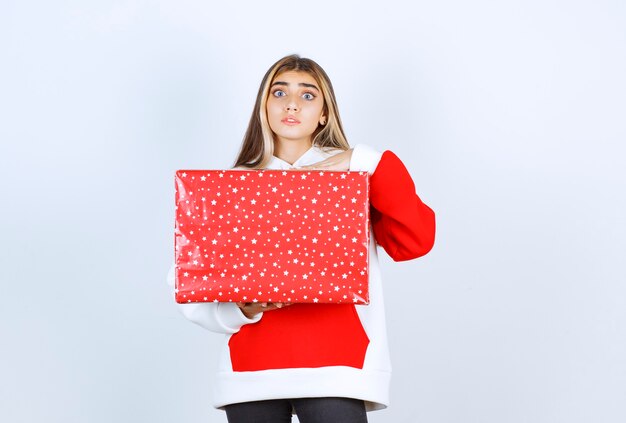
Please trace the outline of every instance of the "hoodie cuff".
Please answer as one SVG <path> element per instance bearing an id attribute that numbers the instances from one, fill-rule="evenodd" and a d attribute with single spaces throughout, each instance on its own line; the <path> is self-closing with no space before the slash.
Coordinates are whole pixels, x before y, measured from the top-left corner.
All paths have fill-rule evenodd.
<path id="1" fill-rule="evenodd" d="M 251 319 L 247 318 L 236 304 L 232 303 L 218 303 L 218 314 L 220 322 L 223 328 L 236 333 L 243 325 L 257 323 L 262 317 L 262 313 L 257 314 Z"/>
<path id="2" fill-rule="evenodd" d="M 375 170 L 382 156 L 382 153 L 364 144 L 357 144 L 353 149 L 350 165 L 350 171 L 367 171 L 371 175 Z"/>

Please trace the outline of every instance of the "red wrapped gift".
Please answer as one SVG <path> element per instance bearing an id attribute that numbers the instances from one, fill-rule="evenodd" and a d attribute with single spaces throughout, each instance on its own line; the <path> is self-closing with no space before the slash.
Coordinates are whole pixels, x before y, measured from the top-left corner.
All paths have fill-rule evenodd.
<path id="1" fill-rule="evenodd" d="M 294 171 L 268 170 L 179 170 L 175 176 L 176 195 L 175 249 L 176 261 L 176 301 L 180 303 L 195 302 L 226 302 L 345 303 L 368 304 L 369 197 L 368 174 L 364 172 Z"/>

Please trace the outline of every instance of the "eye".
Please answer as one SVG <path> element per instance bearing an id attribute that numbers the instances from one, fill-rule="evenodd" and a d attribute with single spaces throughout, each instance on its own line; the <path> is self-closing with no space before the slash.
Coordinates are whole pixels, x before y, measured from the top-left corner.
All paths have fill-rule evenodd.
<path id="1" fill-rule="evenodd" d="M 272 93 L 275 97 L 283 97 L 287 94 L 283 91 L 281 90 L 277 90 Z"/>
<path id="2" fill-rule="evenodd" d="M 306 100 L 313 100 L 315 97 L 316 96 L 311 93 L 305 93 L 301 96 Z"/>

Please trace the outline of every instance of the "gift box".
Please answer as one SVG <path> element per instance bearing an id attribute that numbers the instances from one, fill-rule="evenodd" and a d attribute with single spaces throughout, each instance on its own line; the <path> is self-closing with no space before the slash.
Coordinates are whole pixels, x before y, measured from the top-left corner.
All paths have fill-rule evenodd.
<path id="1" fill-rule="evenodd" d="M 179 170 L 175 175 L 176 198 L 175 245 L 176 279 L 176 302 L 272 302 L 295 303 L 341 303 L 368 304 L 369 196 L 368 173 L 361 172 L 254 170 Z"/>

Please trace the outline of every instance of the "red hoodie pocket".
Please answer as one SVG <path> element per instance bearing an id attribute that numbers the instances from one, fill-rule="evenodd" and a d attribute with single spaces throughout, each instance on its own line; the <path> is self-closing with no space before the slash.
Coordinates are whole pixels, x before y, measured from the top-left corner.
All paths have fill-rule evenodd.
<path id="1" fill-rule="evenodd" d="M 361 323 L 354 305 L 318 304 L 296 304 L 284 308 L 264 313 L 263 318 L 257 323 L 243 326 L 239 332 L 231 336 L 229 346 L 233 371 L 252 371 L 291 368 L 313 368 L 329 366 L 346 366 L 362 369 L 369 340 Z"/>

